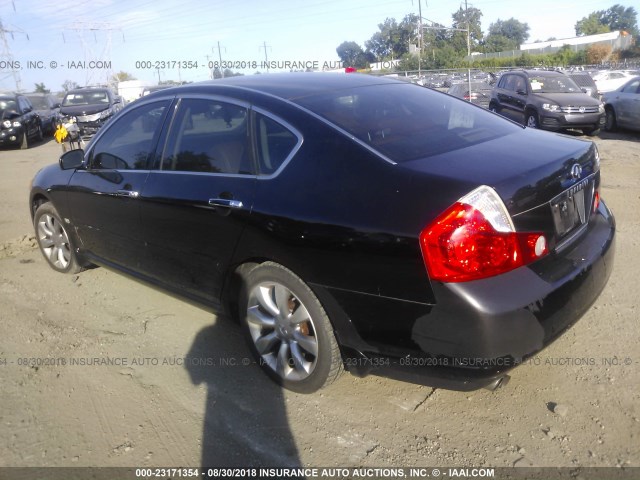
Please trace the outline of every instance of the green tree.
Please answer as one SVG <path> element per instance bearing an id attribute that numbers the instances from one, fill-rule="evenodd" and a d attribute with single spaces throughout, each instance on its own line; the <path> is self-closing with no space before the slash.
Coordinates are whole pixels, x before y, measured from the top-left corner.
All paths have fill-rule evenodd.
<path id="1" fill-rule="evenodd" d="M 578 21 L 575 26 L 576 35 L 578 36 L 600 34 L 609 32 L 610 30 L 609 26 L 602 23 L 601 20 L 601 12 L 592 12 L 592 13 Z"/>
<path id="2" fill-rule="evenodd" d="M 337 53 L 342 62 L 345 67 L 349 66 L 359 68 L 365 68 L 369 66 L 368 57 L 365 53 L 360 45 L 353 41 L 345 41 L 336 48 Z"/>
<path id="3" fill-rule="evenodd" d="M 637 22 L 637 12 L 634 7 L 625 7 L 621 5 L 617 4 L 606 10 L 596 11 L 591 13 L 577 22 L 575 26 L 576 35 L 588 35 L 624 30 L 635 36 L 639 33 Z"/>
<path id="4" fill-rule="evenodd" d="M 452 14 L 453 22 L 453 28 L 460 29 L 469 29 L 470 47 L 472 51 L 478 47 L 483 38 L 481 23 L 482 12 L 477 8 L 472 7 L 467 9 L 461 8 Z M 457 52 L 463 52 L 466 56 L 467 50 L 467 32 L 459 31 L 454 31 L 451 37 L 451 44 Z"/>
<path id="5" fill-rule="evenodd" d="M 112 80 L 115 82 L 121 82 L 125 81 L 136 80 L 136 79 L 133 75 L 129 73 L 124 71 L 120 71 L 112 76 Z"/>
<path id="6" fill-rule="evenodd" d="M 66 81 L 62 84 L 62 88 L 65 90 L 63 91 L 67 91 L 78 88 L 79 86 L 77 83 L 71 80 L 64 80 Z"/>
<path id="7" fill-rule="evenodd" d="M 617 4 L 604 11 L 601 17 L 601 22 L 606 25 L 608 25 L 611 31 L 626 31 L 635 36 L 638 36 L 637 13 L 634 7 L 628 7 L 626 8 L 621 5 Z"/>
<path id="8" fill-rule="evenodd" d="M 45 87 L 44 83 L 35 83 L 35 93 L 50 93 L 50 90 Z"/>
<path id="9" fill-rule="evenodd" d="M 521 22 L 514 18 L 510 18 L 507 20 L 503 20 L 499 19 L 489 25 L 488 36 L 495 35 L 502 36 L 512 41 L 518 46 L 526 41 L 529 37 L 529 27 L 527 23 Z"/>
<path id="10" fill-rule="evenodd" d="M 419 20 L 417 15 L 409 14 L 399 23 L 393 18 L 388 18 L 382 23 L 378 25 L 379 31 L 373 34 L 371 38 L 365 42 L 366 51 L 372 53 L 376 60 L 396 59 L 409 52 L 409 44 L 418 44 L 418 30 Z"/>
<path id="11" fill-rule="evenodd" d="M 495 34 L 490 34 L 485 37 L 484 43 L 485 51 L 488 52 L 499 52 L 511 50 L 518 50 L 519 45 L 516 41 L 503 35 Z"/>

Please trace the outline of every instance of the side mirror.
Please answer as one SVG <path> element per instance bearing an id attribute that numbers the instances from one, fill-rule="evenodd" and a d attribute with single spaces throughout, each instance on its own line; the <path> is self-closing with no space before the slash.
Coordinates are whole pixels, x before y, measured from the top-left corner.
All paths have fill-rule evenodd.
<path id="1" fill-rule="evenodd" d="M 84 159 L 84 149 L 75 149 L 67 152 L 62 155 L 59 160 L 59 165 L 62 170 L 76 169 L 80 167 L 83 163 Z"/>

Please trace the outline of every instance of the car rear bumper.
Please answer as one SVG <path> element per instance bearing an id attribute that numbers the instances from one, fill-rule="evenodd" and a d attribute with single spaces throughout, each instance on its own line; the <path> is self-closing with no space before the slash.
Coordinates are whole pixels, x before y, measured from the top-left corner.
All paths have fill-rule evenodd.
<path id="1" fill-rule="evenodd" d="M 559 254 L 553 254 L 530 266 L 517 269 L 502 275 L 478 281 L 454 284 L 433 283 L 436 305 L 407 307 L 407 302 L 388 299 L 362 313 L 357 310 L 358 301 L 337 291 L 341 307 L 346 307 L 347 324 L 338 314 L 336 329 L 339 340 L 344 347 L 343 355 L 347 369 L 358 375 L 375 374 L 426 385 L 459 390 L 472 390 L 485 386 L 539 352 L 582 317 L 604 289 L 612 270 L 615 251 L 615 220 L 602 202 L 583 237 Z M 399 313 L 410 311 L 415 311 L 413 318 L 402 318 Z M 355 326 L 356 333 L 348 331 Z"/>

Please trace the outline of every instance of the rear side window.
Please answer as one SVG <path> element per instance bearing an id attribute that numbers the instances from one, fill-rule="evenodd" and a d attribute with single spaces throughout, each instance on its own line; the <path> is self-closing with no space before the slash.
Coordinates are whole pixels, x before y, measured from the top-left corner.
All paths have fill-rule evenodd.
<path id="1" fill-rule="evenodd" d="M 149 104 L 131 110 L 118 119 L 118 121 L 105 127 L 106 131 L 97 141 L 92 151 L 90 164 L 92 169 L 114 169 L 141 170 L 148 169 L 156 139 L 169 101 L 163 101 Z"/>
<path id="2" fill-rule="evenodd" d="M 410 84 L 386 84 L 332 92 L 298 99 L 298 103 L 330 121 L 394 161 L 402 162 L 431 156 L 464 148 L 518 131 L 520 127 L 489 112 L 452 96 Z"/>
<path id="3" fill-rule="evenodd" d="M 260 113 L 256 113 L 256 135 L 260 174 L 269 175 L 277 171 L 285 161 L 293 152 L 299 141 L 298 136 L 291 131 L 285 126 L 269 117 Z"/>
<path id="4" fill-rule="evenodd" d="M 252 174 L 248 136 L 248 120 L 247 109 L 241 106 L 208 99 L 182 99 L 163 155 L 162 170 L 233 174 Z"/>

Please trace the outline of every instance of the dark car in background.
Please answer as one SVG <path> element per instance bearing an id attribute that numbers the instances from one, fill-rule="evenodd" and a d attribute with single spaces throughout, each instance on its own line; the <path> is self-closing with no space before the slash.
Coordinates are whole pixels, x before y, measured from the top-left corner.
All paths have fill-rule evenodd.
<path id="1" fill-rule="evenodd" d="M 72 90 L 66 93 L 61 106 L 60 112 L 63 117 L 75 117 L 81 136 L 86 137 L 94 135 L 112 116 L 122 109 L 122 100 L 110 88 L 92 87 L 88 87 Z"/>
<path id="2" fill-rule="evenodd" d="M 40 119 L 43 132 L 51 135 L 55 129 L 55 127 L 60 118 L 60 109 L 61 103 L 55 96 L 48 94 L 39 94 L 35 93 L 26 95 Z"/>
<path id="3" fill-rule="evenodd" d="M 633 130 L 640 131 L 640 75 L 632 79 L 622 86 L 615 90 L 604 94 L 602 99 L 605 105 L 606 117 L 606 122 L 605 127 L 607 131 L 612 131 L 619 127 L 627 128 Z"/>
<path id="4" fill-rule="evenodd" d="M 42 140 L 43 136 L 41 122 L 39 117 L 28 98 L 20 94 L 0 94 L 0 146 L 20 146 L 20 148 L 25 149 L 33 142 Z"/>
<path id="5" fill-rule="evenodd" d="M 474 104 L 487 108 L 489 107 L 490 100 L 491 98 L 492 86 L 485 82 L 479 82 L 475 81 L 470 84 L 467 82 L 460 83 L 452 85 L 447 92 L 450 95 L 469 101 Z"/>
<path id="6" fill-rule="evenodd" d="M 528 127 L 557 131 L 569 129 L 578 129 L 587 135 L 596 135 L 605 121 L 604 105 L 598 100 L 585 93 L 570 77 L 560 72 L 536 70 L 520 70 L 503 73 L 493 88 L 489 109 Z"/>
<path id="7" fill-rule="evenodd" d="M 600 195 L 600 161 L 596 145 L 588 141 L 528 129 L 448 95 L 398 80 L 355 74 L 302 73 L 237 77 L 167 89 L 136 100 L 96 134 L 86 151 L 73 150 L 35 176 L 29 198 L 39 248 L 53 269 L 70 274 L 92 263 L 109 267 L 239 319 L 256 360 L 279 385 L 300 392 L 312 392 L 334 381 L 344 368 L 359 376 L 373 373 L 440 387 L 467 390 L 500 385 L 509 370 L 551 343 L 586 312 L 607 283 L 613 264 L 615 221 Z"/>
<path id="8" fill-rule="evenodd" d="M 567 72 L 566 75 L 574 81 L 581 89 L 585 93 L 596 99 L 600 100 L 600 93 L 595 82 L 592 77 L 588 72 L 580 71 L 575 71 L 573 72 Z"/>

